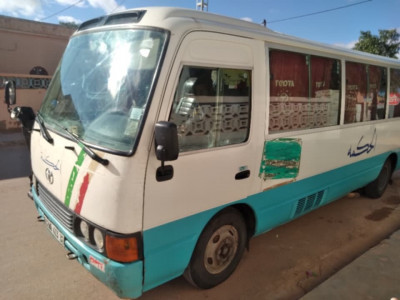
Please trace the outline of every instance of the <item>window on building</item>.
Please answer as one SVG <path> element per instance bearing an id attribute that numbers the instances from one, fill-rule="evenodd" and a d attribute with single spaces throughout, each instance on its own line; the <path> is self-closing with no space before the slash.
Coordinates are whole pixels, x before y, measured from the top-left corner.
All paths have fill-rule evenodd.
<path id="1" fill-rule="evenodd" d="M 219 68 L 209 68 L 188 66 L 184 66 L 181 73 L 177 89 L 176 90 L 172 110 L 170 116 L 170 121 L 176 123 L 178 130 L 180 152 L 218 147 L 235 144 L 242 143 L 248 139 L 250 123 L 251 83 L 251 70 L 246 70 Z"/>
<path id="2" fill-rule="evenodd" d="M 345 109 L 345 124 L 374 120 L 385 119 L 386 101 L 387 75 L 386 69 L 382 67 L 350 62 L 346 62 L 346 86 Z"/>
<path id="3" fill-rule="evenodd" d="M 269 56 L 270 64 L 270 108 L 269 131 L 274 132 L 316 128 L 335 125 L 339 124 L 340 99 L 340 61 L 335 59 L 279 50 L 270 50 Z"/>
<path id="4" fill-rule="evenodd" d="M 400 117 L 400 69 L 391 69 L 390 72 L 390 87 L 389 108 L 389 118 L 398 117 Z"/>
<path id="5" fill-rule="evenodd" d="M 31 69 L 29 74 L 34 75 L 48 75 L 48 73 L 46 69 L 40 66 L 36 66 Z"/>

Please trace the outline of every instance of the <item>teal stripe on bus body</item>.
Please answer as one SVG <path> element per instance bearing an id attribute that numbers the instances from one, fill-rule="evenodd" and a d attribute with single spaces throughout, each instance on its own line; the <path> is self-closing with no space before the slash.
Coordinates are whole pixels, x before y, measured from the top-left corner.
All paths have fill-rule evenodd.
<path id="1" fill-rule="evenodd" d="M 386 153 L 374 157 L 299 181 L 253 195 L 239 201 L 215 208 L 156 227 L 143 232 L 145 267 L 144 291 L 148 290 L 183 274 L 190 260 L 192 252 L 199 236 L 207 223 L 215 214 L 226 206 L 243 203 L 252 207 L 256 215 L 256 236 L 275 227 L 285 223 L 304 213 L 294 216 L 295 208 L 299 200 L 312 194 L 324 191 L 323 198 L 318 206 L 324 205 L 337 199 L 375 179 L 378 175 L 384 162 L 390 154 Z M 400 158 L 396 167 L 400 170 Z M 400 157 L 400 148 L 397 152 L 397 156 Z"/>
<path id="2" fill-rule="evenodd" d="M 250 197 L 250 201 L 244 201 L 252 206 L 256 213 L 257 224 L 256 225 L 256 235 L 262 233 L 287 222 L 316 208 L 333 201 L 363 186 L 372 181 L 378 176 L 384 162 L 387 158 L 389 154 L 383 154 L 321 174 L 270 190 Z M 323 195 L 319 205 L 314 207 L 295 216 L 295 211 L 299 201 L 319 193 Z"/>

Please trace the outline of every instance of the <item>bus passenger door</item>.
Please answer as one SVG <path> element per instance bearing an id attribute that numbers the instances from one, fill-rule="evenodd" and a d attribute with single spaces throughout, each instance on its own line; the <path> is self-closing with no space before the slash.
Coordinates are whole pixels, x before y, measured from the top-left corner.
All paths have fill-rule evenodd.
<path id="1" fill-rule="evenodd" d="M 145 290 L 165 281 L 171 276 L 180 276 L 187 265 L 198 237 L 210 218 L 223 207 L 260 191 L 261 185 L 259 171 L 264 141 L 265 115 L 265 61 L 264 44 L 258 41 L 219 34 L 198 32 L 189 34 L 182 43 L 176 57 L 166 89 L 158 121 L 170 121 L 177 125 L 180 152 L 177 160 L 165 163 L 173 167 L 173 177 L 169 180 L 157 181 L 156 174 L 161 162 L 157 160 L 153 146 L 150 154 L 146 176 L 143 224 L 145 275 Z"/>

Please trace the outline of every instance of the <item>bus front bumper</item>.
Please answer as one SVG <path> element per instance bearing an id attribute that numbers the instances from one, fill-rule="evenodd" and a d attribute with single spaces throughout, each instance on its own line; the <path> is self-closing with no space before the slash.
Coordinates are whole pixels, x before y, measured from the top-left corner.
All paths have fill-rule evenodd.
<path id="1" fill-rule="evenodd" d="M 41 219 L 44 220 L 53 237 L 61 243 L 69 253 L 66 255 L 70 259 L 75 259 L 100 281 L 116 293 L 119 298 L 137 298 L 142 295 L 143 273 L 143 261 L 138 261 L 131 263 L 120 263 L 109 259 L 85 244 L 80 240 L 71 232 L 64 227 L 49 211 L 44 205 L 38 196 L 34 188 L 32 188 L 32 194 L 35 205 Z"/>

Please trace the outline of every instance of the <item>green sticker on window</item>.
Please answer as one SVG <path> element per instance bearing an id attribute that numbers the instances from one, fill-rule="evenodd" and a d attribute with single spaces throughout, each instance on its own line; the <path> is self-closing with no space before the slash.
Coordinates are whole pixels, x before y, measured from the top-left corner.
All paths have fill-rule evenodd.
<path id="1" fill-rule="evenodd" d="M 296 178 L 299 172 L 301 152 L 301 139 L 285 138 L 271 140 L 265 142 L 264 147 L 263 158 L 261 163 L 259 176 L 264 180 L 271 179 L 275 179 Z"/>

